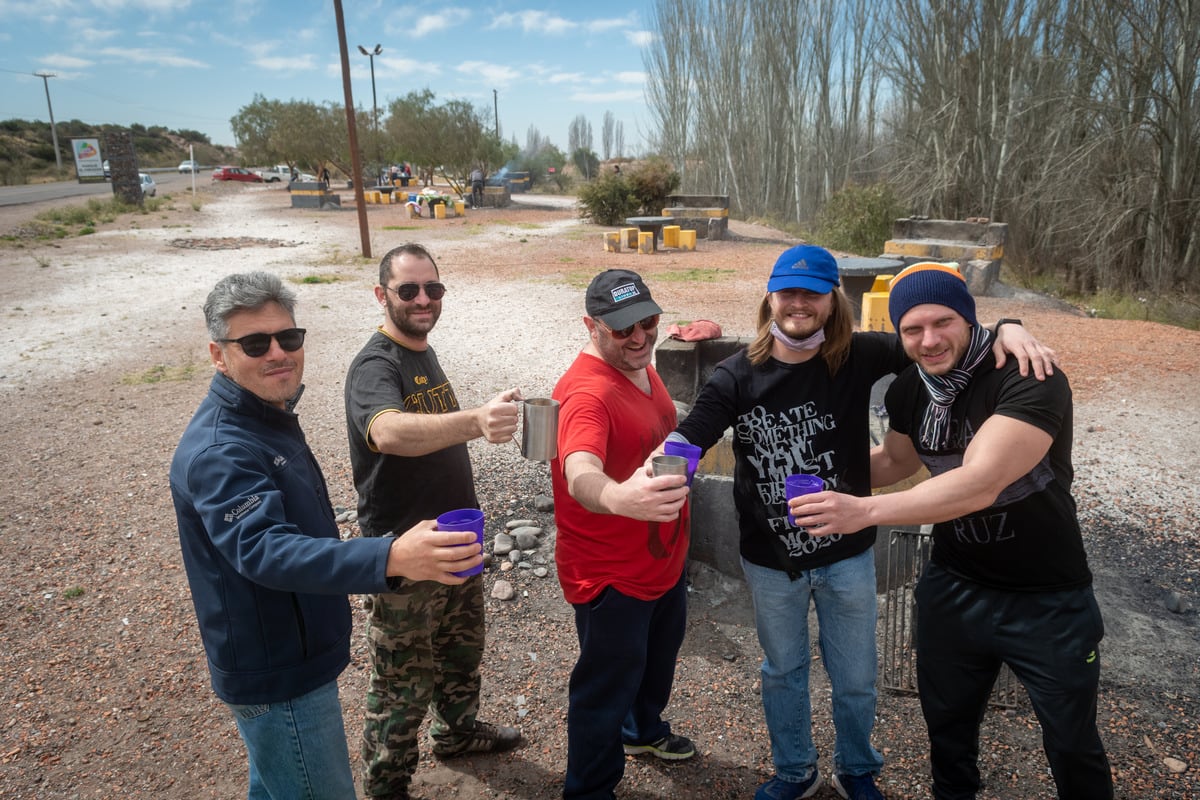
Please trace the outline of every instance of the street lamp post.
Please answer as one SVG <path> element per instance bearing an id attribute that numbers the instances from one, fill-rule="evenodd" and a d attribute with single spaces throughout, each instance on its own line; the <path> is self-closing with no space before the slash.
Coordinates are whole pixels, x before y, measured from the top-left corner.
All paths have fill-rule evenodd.
<path id="1" fill-rule="evenodd" d="M 382 50 L 381 44 L 377 44 L 371 52 L 359 44 L 358 48 L 361 53 L 370 59 L 370 65 L 372 89 L 373 111 L 373 133 L 375 141 L 376 157 L 378 166 L 380 158 L 379 151 L 378 126 L 378 116 L 374 69 L 373 62 L 374 56 L 381 54 Z"/>
<path id="2" fill-rule="evenodd" d="M 48 79 L 52 77 L 56 77 L 56 73 L 36 72 L 34 75 L 43 79 L 48 106 L 53 146 L 56 158 L 56 169 L 60 174 L 62 170 L 61 155 L 59 151 L 56 129 L 48 85 Z"/>

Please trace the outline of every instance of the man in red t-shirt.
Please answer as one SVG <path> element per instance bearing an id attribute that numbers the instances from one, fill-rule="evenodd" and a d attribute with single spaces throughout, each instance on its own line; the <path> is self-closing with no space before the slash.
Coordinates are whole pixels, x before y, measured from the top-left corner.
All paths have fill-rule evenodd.
<path id="1" fill-rule="evenodd" d="M 696 752 L 691 740 L 675 734 L 661 715 L 669 700 L 675 664 L 686 625 L 686 587 L 683 572 L 691 532 L 685 476 L 651 476 L 646 461 L 676 425 L 675 405 L 651 363 L 661 310 L 638 274 L 626 270 L 610 270 L 595 276 L 586 293 L 588 343 L 554 388 L 553 397 L 561 403 L 557 458 L 551 463 L 557 531 L 556 562 L 564 596 L 573 605 L 581 651 L 569 681 L 568 754 L 564 793 L 566 800 L 611 799 L 623 773 L 625 754 L 647 753 L 668 760 L 688 759 Z"/>

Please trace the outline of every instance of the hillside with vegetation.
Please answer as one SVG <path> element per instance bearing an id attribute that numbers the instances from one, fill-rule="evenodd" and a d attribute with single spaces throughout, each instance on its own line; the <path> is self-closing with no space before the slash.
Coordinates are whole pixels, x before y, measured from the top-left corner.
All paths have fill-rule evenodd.
<path id="1" fill-rule="evenodd" d="M 51 129 L 47 122 L 10 119 L 0 122 L 0 185 L 17 185 L 76 178 L 70 140 L 76 138 L 100 138 L 102 149 L 105 133 L 125 129 L 122 125 L 93 125 L 77 120 L 55 123 L 63 173 L 58 173 Z M 236 148 L 211 144 L 208 135 L 192 130 L 170 130 L 165 127 L 134 124 L 127 128 L 132 133 L 139 166 L 143 168 L 174 167 L 189 157 L 189 147 L 193 148 L 195 160 L 204 165 L 238 162 Z"/>

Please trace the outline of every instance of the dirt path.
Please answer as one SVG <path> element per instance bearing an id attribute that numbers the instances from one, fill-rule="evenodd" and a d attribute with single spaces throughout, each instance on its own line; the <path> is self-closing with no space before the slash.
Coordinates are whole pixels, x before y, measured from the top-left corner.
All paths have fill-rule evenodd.
<path id="1" fill-rule="evenodd" d="M 374 259 L 361 259 L 355 213 L 292 210 L 282 188 L 206 187 L 198 212 L 184 197 L 151 214 L 130 216 L 89 236 L 53 241 L 0 241 L 0 399 L 4 400 L 0 535 L 8 556 L 0 563 L 0 711 L 0 798 L 228 798 L 245 794 L 245 760 L 233 723 L 210 689 L 178 550 L 165 476 L 171 453 L 209 378 L 200 306 L 211 284 L 230 271 L 263 267 L 298 282 L 301 321 L 310 331 L 302 423 L 326 472 L 335 504 L 353 507 L 340 388 L 349 360 L 378 320 L 370 292 L 383 251 L 410 238 L 433 248 L 450 291 L 433 342 L 464 403 L 475 404 L 511 384 L 546 394 L 583 342 L 581 290 L 597 269 L 621 265 L 643 273 L 671 320 L 716 319 L 729 334 L 748 334 L 768 268 L 787 240 L 780 232 L 734 223 L 749 242 L 701 242 L 697 253 L 604 254 L 599 229 L 563 209 L 520 208 L 482 211 L 462 219 L 408 221 L 394 208 L 372 207 L 368 213 Z M 1016 316 L 1059 350 L 1076 394 L 1076 489 L 1107 627 L 1101 718 L 1121 798 L 1199 798 L 1200 562 L 1197 538 L 1200 334 L 1155 325 L 1088 319 L 1035 295 L 980 299 L 980 318 Z M 670 766 L 629 759 L 622 798 L 745 798 L 770 772 L 769 749 L 757 692 L 759 652 L 742 584 L 700 567 L 694 574 L 690 623 L 669 715 L 702 749 L 695 762 Z M 423 757 L 414 796 L 428 798 L 555 798 L 564 761 L 566 680 L 575 654 L 574 628 L 555 579 L 505 573 L 518 586 L 516 601 L 490 601 L 484 711 L 489 718 L 522 726 L 529 743 L 510 755 L 441 764 Z M 1025 702 L 1010 712 L 988 714 L 982 746 L 989 797 L 1016 800 L 1052 796 L 1035 720 Z M 892 800 L 927 796 L 926 743 L 915 698 L 882 692 L 875 739 L 888 760 L 880 784 Z M 549 492 L 548 475 L 509 448 L 471 447 L 491 533 L 507 519 L 553 520 L 532 506 L 536 494 Z M 341 685 L 351 749 L 355 751 L 367 668 L 360 641 Z M 827 681 L 815 669 L 813 710 L 825 762 L 832 753 Z M 29 212 L 0 212 L 0 235 L 26 224 Z M 1176 595 L 1183 613 L 1166 610 Z"/>

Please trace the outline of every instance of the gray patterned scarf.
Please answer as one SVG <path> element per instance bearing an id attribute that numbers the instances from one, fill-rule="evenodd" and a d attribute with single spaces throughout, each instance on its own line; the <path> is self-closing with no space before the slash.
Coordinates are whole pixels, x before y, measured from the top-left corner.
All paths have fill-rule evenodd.
<path id="1" fill-rule="evenodd" d="M 930 375 L 918 366 L 918 372 L 928 392 L 931 401 L 926 409 L 920 430 L 920 440 L 923 447 L 932 451 L 942 450 L 946 447 L 950 429 L 950 408 L 958 395 L 970 382 L 972 372 L 979 364 L 991 348 L 992 333 L 982 326 L 977 324 L 972 327 L 971 338 L 965 353 L 957 365 L 944 375 Z"/>

